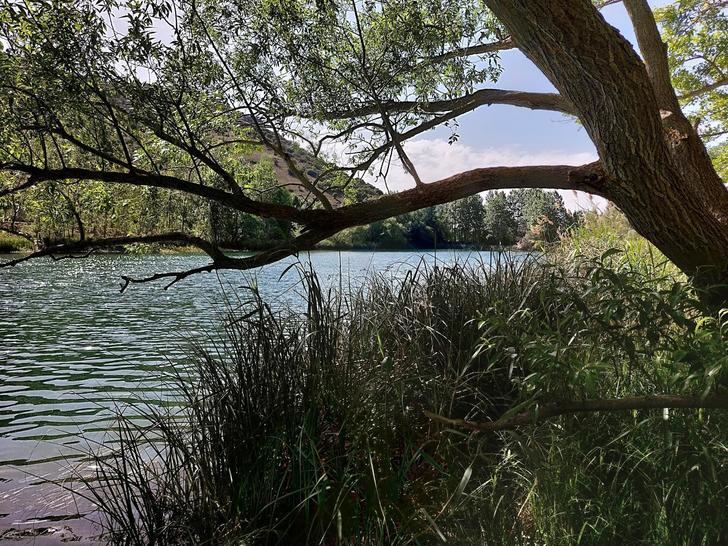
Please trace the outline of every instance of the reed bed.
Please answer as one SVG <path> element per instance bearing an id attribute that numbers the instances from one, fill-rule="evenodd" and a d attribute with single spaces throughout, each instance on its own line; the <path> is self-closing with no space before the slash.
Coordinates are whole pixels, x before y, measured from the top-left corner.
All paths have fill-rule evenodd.
<path id="1" fill-rule="evenodd" d="M 136 407 L 146 420 L 120 418 L 113 443 L 96 453 L 96 475 L 86 479 L 111 543 L 135 545 L 202 544 L 659 544 L 718 544 L 728 542 L 728 417 L 719 410 L 650 410 L 572 415 L 496 433 L 477 434 L 428 419 L 425 413 L 486 422 L 551 401 L 656 394 L 704 394 L 725 392 L 728 363 L 728 314 L 704 308 L 686 283 L 655 268 L 647 272 L 613 250 L 594 258 L 570 258 L 568 267 L 552 263 L 543 257 L 514 258 L 504 254 L 493 263 L 421 266 L 404 277 L 372 276 L 361 289 L 327 288 L 310 269 L 298 268 L 306 303 L 303 308 L 273 308 L 252 288 L 245 306 L 230 315 L 212 345 L 195 346 L 169 379 L 178 390 L 182 408 Z"/>

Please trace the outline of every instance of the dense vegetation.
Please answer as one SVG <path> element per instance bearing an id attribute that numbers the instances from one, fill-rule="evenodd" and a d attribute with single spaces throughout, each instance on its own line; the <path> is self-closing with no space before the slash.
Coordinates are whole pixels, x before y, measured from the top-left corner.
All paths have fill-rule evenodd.
<path id="1" fill-rule="evenodd" d="M 728 522 L 723 514 L 728 500 L 728 415 L 720 410 L 695 409 L 584 413 L 539 420 L 538 409 L 554 401 L 617 398 L 659 394 L 724 396 L 728 377 L 728 314 L 705 309 L 681 274 L 629 228 L 620 214 L 611 209 L 605 216 L 589 215 L 572 236 L 538 260 L 504 254 L 494 263 L 421 268 L 404 278 L 374 277 L 361 290 L 343 294 L 323 287 L 314 273 L 301 269 L 304 309 L 272 308 L 253 291 L 248 307 L 231 315 L 214 346 L 198 346 L 173 377 L 183 403 L 182 410 L 141 409 L 150 425 L 120 417 L 116 449 L 99 453 L 97 474 L 86 479 L 114 540 L 121 544 L 513 544 L 721 544 L 728 540 Z M 485 422 L 532 410 L 532 424 L 476 434 L 435 416 Z"/>

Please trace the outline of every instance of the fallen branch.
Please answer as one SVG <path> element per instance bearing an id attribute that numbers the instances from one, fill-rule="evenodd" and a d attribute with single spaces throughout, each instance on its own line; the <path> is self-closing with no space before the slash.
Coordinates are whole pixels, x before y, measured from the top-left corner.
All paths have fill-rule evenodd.
<path id="1" fill-rule="evenodd" d="M 521 426 L 537 424 L 557 416 L 581 413 L 622 411 L 650 409 L 728 409 L 728 395 L 713 395 L 705 397 L 693 396 L 665 395 L 655 395 L 618 399 L 599 399 L 576 401 L 563 401 L 545 404 L 524 412 L 490 422 L 478 422 L 446 417 L 424 410 L 425 415 L 432 420 L 453 427 L 462 428 L 479 432 L 488 432 L 512 429 Z"/>

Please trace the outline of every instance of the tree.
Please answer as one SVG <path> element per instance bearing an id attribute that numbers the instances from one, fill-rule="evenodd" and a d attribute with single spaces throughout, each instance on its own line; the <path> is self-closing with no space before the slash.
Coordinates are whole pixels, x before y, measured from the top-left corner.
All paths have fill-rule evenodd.
<path id="1" fill-rule="evenodd" d="M 517 222 L 509 205 L 508 200 L 504 192 L 498 191 L 487 194 L 484 205 L 484 222 L 488 240 L 494 244 L 501 245 L 511 245 L 515 243 L 518 237 L 517 232 Z"/>
<path id="2" fill-rule="evenodd" d="M 437 208 L 437 215 L 439 222 L 446 230 L 446 237 L 450 242 L 461 243 L 477 243 L 482 242 L 485 236 L 485 222 L 483 202 L 479 195 L 473 195 Z"/>
<path id="3" fill-rule="evenodd" d="M 575 217 L 567 211 L 564 205 L 563 199 L 556 191 L 550 192 L 534 189 L 518 189 L 508 194 L 508 205 L 517 222 L 516 238 L 521 239 L 528 234 L 533 234 L 532 227 L 538 225 L 539 240 L 546 242 L 554 242 L 562 232 L 575 223 Z"/>
<path id="4" fill-rule="evenodd" d="M 300 232 L 294 240 L 247 258 L 231 258 L 196 233 L 151 233 L 147 238 L 196 242 L 210 255 L 211 263 L 196 270 L 164 273 L 131 282 L 165 278 L 175 282 L 195 272 L 260 266 L 309 247 L 339 231 L 493 189 L 537 187 L 586 191 L 614 201 L 637 230 L 702 287 L 728 282 L 728 191 L 713 166 L 699 128 L 722 126 L 725 108 L 703 106 L 697 111 L 712 119 L 690 120 L 680 103 L 724 104 L 725 35 L 724 1 L 684 0 L 659 14 L 671 45 L 669 55 L 647 0 L 624 0 L 642 56 L 600 15 L 599 8 L 586 0 L 483 0 L 401 0 L 316 0 L 147 0 L 121 5 L 111 1 L 55 0 L 33 3 L 3 0 L 0 17 L 0 172 L 8 173 L 0 198 L 58 180 L 98 181 L 116 185 L 157 187 L 191 195 L 244 213 L 296 223 Z M 577 117 L 598 149 L 599 161 L 587 166 L 480 167 L 426 185 L 406 152 L 403 142 L 489 103 L 556 111 Z M 299 207 L 258 199 L 236 172 L 242 146 L 275 154 L 307 195 Z M 415 188 L 366 202 L 335 208 L 324 192 L 328 180 L 345 176 L 352 181 L 366 171 L 385 178 L 393 158 L 412 176 Z M 549 79 L 559 93 L 539 93 L 492 89 L 483 84 L 500 76 L 497 52 L 517 46 Z M 294 140 L 320 156 L 337 146 L 348 148 L 347 162 L 321 171 L 304 171 L 286 139 Z M 32 256 L 99 247 L 119 241 L 87 237 L 85 241 L 41 250 Z M 713 297 L 724 302 L 727 289 L 714 288 Z"/>

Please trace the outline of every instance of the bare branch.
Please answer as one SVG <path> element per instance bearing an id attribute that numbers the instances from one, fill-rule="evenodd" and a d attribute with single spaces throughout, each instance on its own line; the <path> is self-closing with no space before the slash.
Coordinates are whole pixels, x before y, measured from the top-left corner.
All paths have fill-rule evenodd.
<path id="1" fill-rule="evenodd" d="M 503 39 L 489 43 L 476 45 L 453 50 L 429 58 L 423 62 L 431 63 L 441 63 L 452 59 L 476 55 L 481 55 L 515 48 L 516 44 L 510 36 Z"/>
<path id="2" fill-rule="evenodd" d="M 428 102 L 410 101 L 383 101 L 380 106 L 389 113 L 402 112 L 425 113 L 442 113 L 458 109 L 469 111 L 484 105 L 500 104 L 528 108 L 534 110 L 548 110 L 561 112 L 567 114 L 574 114 L 575 110 L 572 104 L 564 97 L 556 93 L 543 93 L 511 90 L 489 89 L 482 89 L 455 99 Z M 346 111 L 332 112 L 325 117 L 329 119 L 338 119 L 379 114 L 379 108 L 376 103 L 363 105 Z"/>
<path id="3" fill-rule="evenodd" d="M 142 278 L 135 278 L 124 275 L 121 276 L 122 282 L 120 289 L 121 294 L 133 283 L 145 283 L 152 282 L 163 279 L 173 279 L 163 288 L 166 290 L 178 282 L 190 276 L 200 273 L 211 272 L 217 269 L 218 267 L 214 262 L 200 267 L 178 272 L 169 272 L 156 274 Z"/>
<path id="4" fill-rule="evenodd" d="M 489 422 L 476 422 L 463 419 L 454 419 L 438 415 L 428 411 L 424 412 L 426 416 L 434 421 L 450 426 L 467 429 L 478 432 L 490 432 L 508 430 L 521 426 L 534 425 L 557 416 L 582 413 L 624 411 L 654 409 L 697 409 L 701 408 L 710 409 L 728 409 L 728 395 L 713 395 L 705 397 L 693 396 L 663 395 L 654 395 L 619 399 L 597 399 L 577 401 L 562 401 L 542 405 L 530 410 Z"/>
<path id="5" fill-rule="evenodd" d="M 284 243 L 272 249 L 244 258 L 229 257 L 221 254 L 213 257 L 213 261 L 209 265 L 178 272 L 159 273 L 143 278 L 134 278 L 127 276 L 122 276 L 121 292 L 125 291 L 130 284 L 146 283 L 164 279 L 173 279 L 164 288 L 165 290 L 180 281 L 194 274 L 226 269 L 239 270 L 247 270 L 270 264 L 292 255 L 297 255 L 300 251 L 309 249 L 319 242 L 335 233 L 337 229 L 323 229 L 306 232 L 290 242 Z"/>

